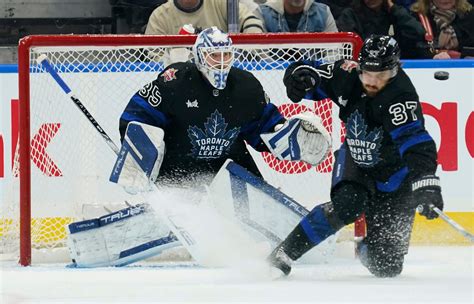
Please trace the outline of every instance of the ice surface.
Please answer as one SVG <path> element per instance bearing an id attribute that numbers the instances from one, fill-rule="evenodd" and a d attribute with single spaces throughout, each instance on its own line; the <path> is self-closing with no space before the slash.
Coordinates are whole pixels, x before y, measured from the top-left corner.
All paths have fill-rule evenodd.
<path id="1" fill-rule="evenodd" d="M 61 265 L 35 266 L 24 268 L 3 262 L 0 275 L 0 303 L 110 303 L 157 302 L 161 303 L 178 302 L 190 303 L 202 302 L 227 303 L 231 302 L 260 303 L 293 303 L 298 302 L 329 303 L 474 303 L 473 270 L 474 247 L 469 247 L 411 247 L 406 259 L 405 268 L 401 276 L 391 279 L 379 279 L 372 276 L 353 258 L 336 258 L 326 264 L 312 265 L 297 265 L 289 277 L 273 280 L 268 276 L 263 274 L 236 268 L 205 268 L 197 266 L 191 262 L 145 264 L 120 268 L 76 269 L 68 269 Z"/>

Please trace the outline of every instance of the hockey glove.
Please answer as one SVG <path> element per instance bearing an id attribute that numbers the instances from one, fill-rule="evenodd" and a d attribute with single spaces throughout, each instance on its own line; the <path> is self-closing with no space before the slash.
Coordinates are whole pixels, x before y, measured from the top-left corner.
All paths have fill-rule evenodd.
<path id="1" fill-rule="evenodd" d="M 321 79 L 319 74 L 316 69 L 308 65 L 303 64 L 298 62 L 293 64 L 288 67 L 285 73 L 283 80 L 285 87 L 286 85 L 287 96 L 295 103 L 299 102 L 304 98 L 308 91 L 312 90 L 320 85 Z"/>
<path id="2" fill-rule="evenodd" d="M 412 182 L 412 187 L 413 201 L 415 206 L 418 206 L 418 210 L 420 214 L 424 216 L 428 219 L 434 219 L 438 217 L 438 214 L 433 210 L 433 206 L 439 208 L 437 209 L 443 210 L 444 205 L 442 197 L 441 192 L 440 182 L 438 177 L 434 175 L 428 175 L 420 178 Z"/>

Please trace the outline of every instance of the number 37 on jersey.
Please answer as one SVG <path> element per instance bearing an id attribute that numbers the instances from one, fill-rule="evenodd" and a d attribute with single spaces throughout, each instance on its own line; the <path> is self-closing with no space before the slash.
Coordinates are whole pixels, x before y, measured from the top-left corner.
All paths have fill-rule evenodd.
<path id="1" fill-rule="evenodd" d="M 394 104 L 389 107 L 389 112 L 392 116 L 392 120 L 393 125 L 399 125 L 403 124 L 409 120 L 411 121 L 415 121 L 419 120 L 415 112 L 416 111 L 418 106 L 418 102 L 416 101 L 407 101 L 403 103 L 398 103 Z"/>

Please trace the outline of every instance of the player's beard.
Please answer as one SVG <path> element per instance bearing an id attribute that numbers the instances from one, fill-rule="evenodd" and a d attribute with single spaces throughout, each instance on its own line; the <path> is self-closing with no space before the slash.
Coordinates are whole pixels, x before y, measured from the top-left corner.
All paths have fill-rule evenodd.
<path id="1" fill-rule="evenodd" d="M 387 84 L 385 84 L 382 86 L 381 87 L 372 85 L 363 84 L 363 89 L 367 96 L 372 97 L 376 96 L 385 86 Z"/>

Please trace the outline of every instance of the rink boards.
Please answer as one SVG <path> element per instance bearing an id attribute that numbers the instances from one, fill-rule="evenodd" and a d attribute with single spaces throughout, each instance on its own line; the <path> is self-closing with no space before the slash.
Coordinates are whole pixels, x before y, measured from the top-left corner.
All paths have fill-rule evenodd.
<path id="1" fill-rule="evenodd" d="M 441 179 L 447 213 L 472 232 L 474 228 L 473 202 L 474 164 L 474 116 L 473 111 L 474 61 L 468 60 L 453 60 L 451 61 L 406 61 L 404 66 L 418 91 L 425 115 L 427 127 L 434 138 L 439 149 L 439 165 L 438 173 Z M 14 147 L 12 130 L 14 110 L 18 99 L 17 85 L 18 79 L 16 65 L 0 65 L 0 98 L 2 102 L 0 106 L 0 190 L 1 198 L 0 205 L 5 204 L 6 198 L 11 195 L 13 181 L 12 170 L 12 152 Z M 450 228 L 440 220 L 427 222 L 420 218 L 417 218 L 413 237 L 413 241 L 424 243 L 429 242 L 456 243 L 463 242 L 462 238 L 451 232 Z M 449 71 L 449 79 L 441 81 L 434 78 L 434 73 L 438 71 Z M 306 174 L 292 178 L 290 183 L 298 184 L 298 178 L 307 179 Z M 41 176 L 40 172 L 33 172 L 33 176 Z M 426 230 L 437 232 L 426 234 Z M 311 201 L 311 197 L 302 200 Z M 60 220 L 67 222 L 67 217 Z M 285 94 L 283 90 L 278 95 Z"/>

